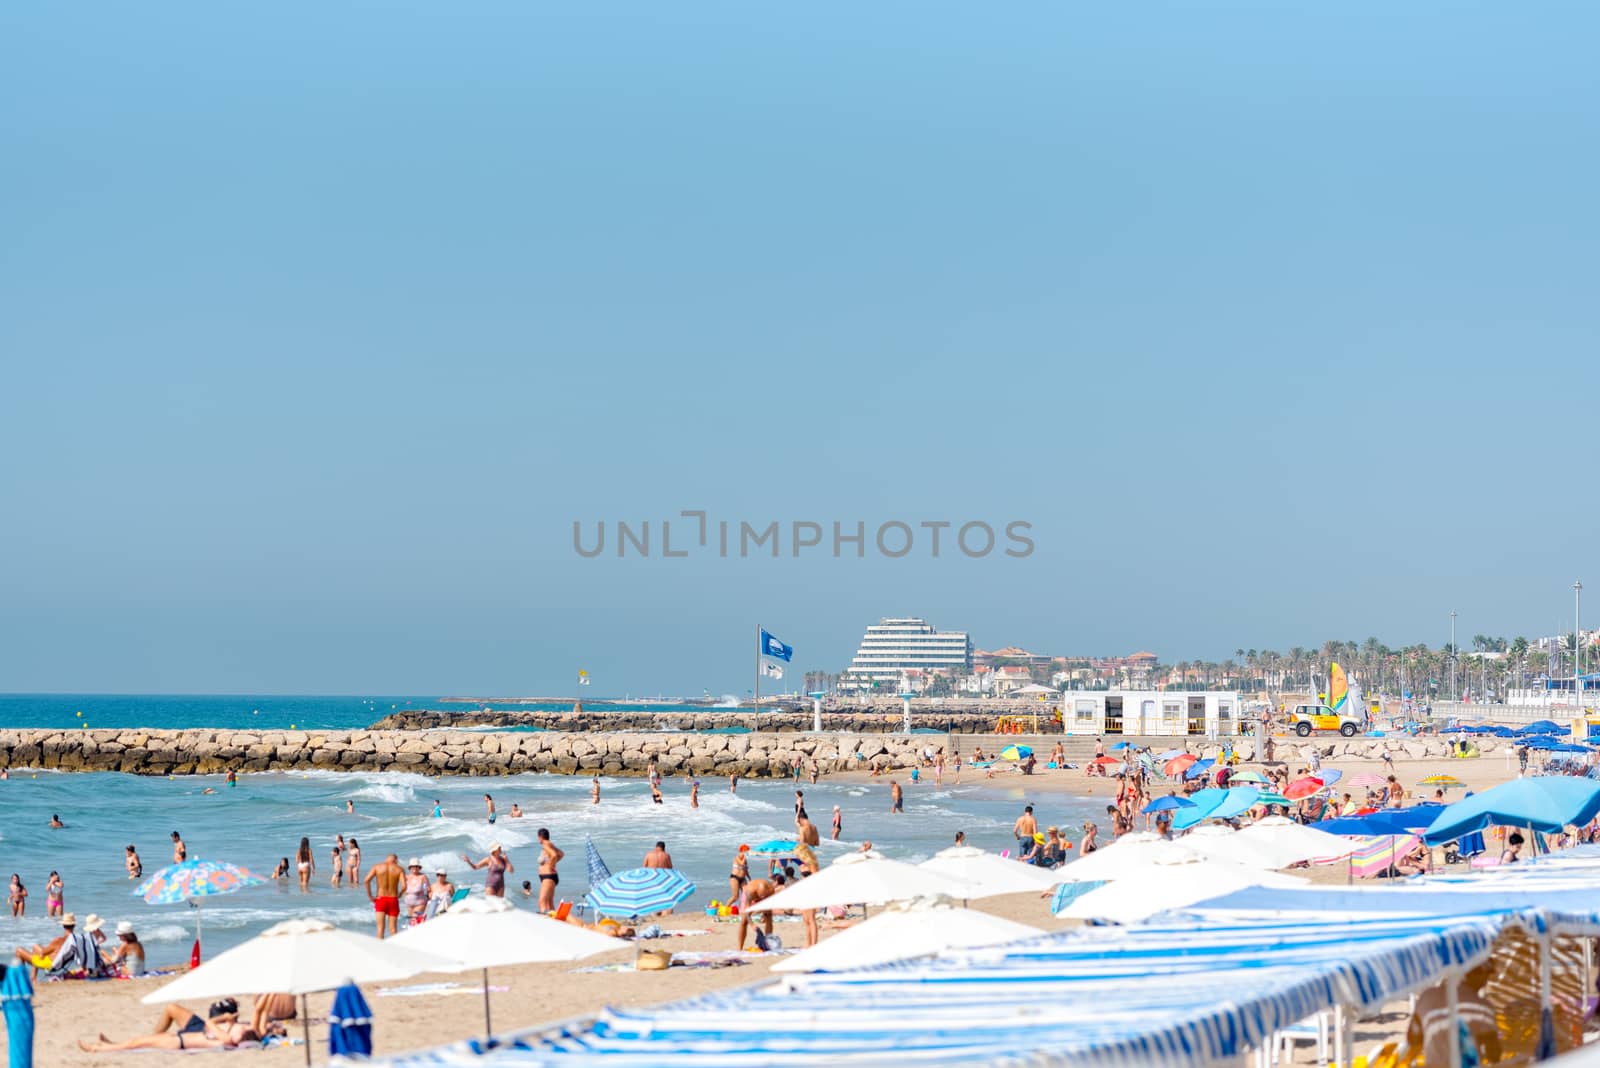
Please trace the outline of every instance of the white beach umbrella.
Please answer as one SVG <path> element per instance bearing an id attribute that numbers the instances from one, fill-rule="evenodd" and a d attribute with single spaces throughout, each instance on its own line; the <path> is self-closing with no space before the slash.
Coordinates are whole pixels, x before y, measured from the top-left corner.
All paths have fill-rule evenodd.
<path id="1" fill-rule="evenodd" d="M 1012 893 L 1047 890 L 1057 882 L 1053 872 L 971 847 L 959 846 L 943 850 L 917 867 L 968 882 L 972 888 L 959 895 L 964 901 Z"/>
<path id="2" fill-rule="evenodd" d="M 1113 843 L 1054 870 L 1052 876 L 1055 883 L 1114 880 L 1130 873 L 1138 873 L 1157 862 L 1174 863 L 1201 858 L 1200 852 L 1178 841 L 1170 841 L 1153 834 L 1126 835 Z"/>
<path id="3" fill-rule="evenodd" d="M 1236 864 L 1197 857 L 1186 861 L 1155 863 L 1146 867 L 1143 874 L 1124 876 L 1078 897 L 1056 915 L 1067 918 L 1092 919 L 1123 923 L 1139 922 L 1155 915 L 1251 887 L 1295 888 L 1305 886 L 1305 880 L 1269 871 L 1253 870 Z"/>
<path id="4" fill-rule="evenodd" d="M 491 1035 L 488 968 L 528 963 L 570 961 L 628 947 L 623 940 L 517 908 L 504 898 L 470 895 L 433 919 L 403 931 L 391 940 L 391 944 L 448 960 L 451 964 L 433 970 L 446 971 L 482 970 L 486 1036 Z"/>
<path id="5" fill-rule="evenodd" d="M 924 900 L 886 910 L 792 957 L 781 960 L 772 970 L 782 972 L 838 971 L 934 954 L 950 948 L 974 948 L 1001 944 L 1043 933 L 1040 929 L 973 910 L 954 907 L 942 901 Z"/>
<path id="6" fill-rule="evenodd" d="M 1204 857 L 1238 864 L 1258 870 L 1269 870 L 1284 867 L 1293 862 L 1281 859 L 1281 849 L 1274 849 L 1264 842 L 1248 838 L 1227 825 L 1207 824 L 1196 827 L 1177 840 L 1183 846 Z"/>
<path id="7" fill-rule="evenodd" d="M 251 940 L 225 952 L 140 999 L 148 1004 L 267 992 L 302 996 L 301 1016 L 306 1033 L 306 1063 L 310 1063 L 309 1023 L 304 997 L 310 993 L 334 990 L 346 984 L 398 980 L 429 971 L 443 971 L 454 964 L 448 959 L 342 929 L 318 920 L 291 920 L 277 924 Z"/>
<path id="8" fill-rule="evenodd" d="M 1271 852 L 1280 859 L 1279 868 L 1303 861 L 1345 858 L 1356 850 L 1357 844 L 1346 838 L 1277 815 L 1262 819 L 1238 832 L 1240 837 Z"/>
<path id="9" fill-rule="evenodd" d="M 764 900 L 751 905 L 749 911 L 804 910 L 856 904 L 872 906 L 936 895 L 960 899 L 970 894 L 972 883 L 904 862 L 887 859 L 876 853 L 855 853 L 841 857 L 818 873 L 805 878 Z"/>

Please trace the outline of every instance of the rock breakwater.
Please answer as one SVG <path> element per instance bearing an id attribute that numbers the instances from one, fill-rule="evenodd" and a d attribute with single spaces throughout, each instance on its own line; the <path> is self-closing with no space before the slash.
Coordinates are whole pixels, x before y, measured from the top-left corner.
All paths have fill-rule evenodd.
<path id="1" fill-rule="evenodd" d="M 749 734 L 703 734 L 615 731 L 606 733 L 377 730 L 353 731 L 109 730 L 0 729 L 0 767 L 174 775 L 303 770 L 404 771 L 431 775 L 503 775 L 534 771 L 567 774 L 643 775 L 653 760 L 662 774 L 740 775 L 746 777 L 786 776 L 815 757 L 822 772 L 868 768 L 875 762 L 887 767 L 908 766 L 924 745 L 945 741 L 934 736 Z"/>
<path id="2" fill-rule="evenodd" d="M 509 710 L 411 710 L 390 714 L 372 725 L 373 730 L 426 730 L 450 727 L 519 727 L 568 732 L 632 731 L 709 731 L 736 728 L 766 733 L 796 733 L 813 731 L 813 712 L 806 710 L 753 713 L 749 711 L 634 712 L 599 709 L 563 711 Z M 821 724 L 826 732 L 895 734 L 904 724 L 903 711 L 884 712 L 865 709 L 823 711 Z M 912 727 L 952 733 L 985 733 L 993 730 L 999 713 L 913 711 Z M 1047 715 L 1040 714 L 1040 729 L 1047 729 Z"/>

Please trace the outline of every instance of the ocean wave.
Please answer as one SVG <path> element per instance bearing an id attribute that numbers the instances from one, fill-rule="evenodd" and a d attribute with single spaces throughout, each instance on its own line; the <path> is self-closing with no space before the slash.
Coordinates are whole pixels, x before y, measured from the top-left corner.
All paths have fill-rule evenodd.
<path id="1" fill-rule="evenodd" d="M 387 771 L 358 771 L 319 769 L 310 769 L 301 771 L 257 773 L 262 776 L 274 776 L 290 779 L 336 783 L 343 786 L 352 782 L 361 782 L 378 785 L 402 785 L 414 788 L 437 784 L 439 780 L 415 772 Z"/>
<path id="2" fill-rule="evenodd" d="M 417 799 L 415 789 L 409 785 L 398 783 L 372 783 L 349 794 L 352 799 L 376 800 L 387 803 L 402 804 L 415 803 Z"/>
<path id="3" fill-rule="evenodd" d="M 156 924 L 156 925 L 137 927 L 136 932 L 141 943 L 149 944 L 154 943 L 181 942 L 194 938 L 194 928 L 175 924 Z"/>

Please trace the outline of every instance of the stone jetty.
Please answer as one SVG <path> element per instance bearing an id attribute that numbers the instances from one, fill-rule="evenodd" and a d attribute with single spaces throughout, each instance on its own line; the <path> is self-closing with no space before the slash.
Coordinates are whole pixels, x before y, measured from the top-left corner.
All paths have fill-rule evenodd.
<path id="1" fill-rule="evenodd" d="M 433 775 L 503 775 L 537 771 L 566 774 L 643 775 L 653 759 L 663 774 L 740 775 L 744 777 L 786 776 L 815 757 L 822 771 L 908 766 L 924 745 L 945 740 L 931 736 L 751 734 L 506 732 L 362 730 L 356 731 L 108 730 L 0 729 L 0 767 L 122 772 L 147 776 L 302 770 L 402 771 Z"/>
<path id="2" fill-rule="evenodd" d="M 371 725 L 371 730 L 426 730 L 447 727 L 533 727 L 541 730 L 570 732 L 651 731 L 704 731 L 738 729 L 767 733 L 810 732 L 814 725 L 813 713 L 808 709 L 773 711 L 703 710 L 678 712 L 630 711 L 580 707 L 563 711 L 513 710 L 407 710 L 389 715 Z M 902 709 L 890 711 L 857 708 L 822 711 L 823 731 L 859 734 L 899 732 L 905 722 Z M 913 728 L 953 733 L 991 733 L 1001 712 L 949 712 L 913 709 Z M 1047 715 L 1040 714 L 1041 726 Z"/>
<path id="3" fill-rule="evenodd" d="M 816 758 L 821 772 L 909 767 L 924 748 L 932 746 L 970 755 L 976 745 L 995 751 L 1008 742 L 1006 736 L 925 734 L 908 736 L 883 732 L 800 734 L 793 731 L 719 734 L 682 731 L 564 731 L 358 730 L 354 731 L 114 730 L 0 729 L 0 767 L 163 775 L 299 770 L 406 771 L 432 775 L 503 775 L 527 772 L 622 776 L 644 774 L 653 759 L 663 774 L 738 775 L 746 777 L 782 777 Z M 1442 739 L 1274 739 L 1276 760 L 1305 763 L 1314 747 L 1324 761 L 1352 758 L 1379 759 L 1386 748 L 1397 762 L 1446 757 L 1450 743 Z M 1129 739 L 1158 750 L 1184 746 L 1202 756 L 1218 754 L 1220 745 L 1197 738 Z M 1064 738 L 1069 762 L 1082 763 L 1094 739 Z M 1476 742 L 1486 757 L 1513 743 L 1481 736 Z M 1237 741 L 1236 752 L 1246 761 L 1256 758 L 1252 738 Z"/>

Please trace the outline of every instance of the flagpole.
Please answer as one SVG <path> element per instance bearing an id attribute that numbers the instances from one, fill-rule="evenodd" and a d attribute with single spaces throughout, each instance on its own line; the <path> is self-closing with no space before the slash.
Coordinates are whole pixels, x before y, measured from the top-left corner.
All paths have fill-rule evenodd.
<path id="1" fill-rule="evenodd" d="M 754 713 L 758 723 L 759 711 L 759 702 L 761 667 L 761 653 L 762 649 L 761 632 L 762 628 L 759 622 L 756 626 L 757 636 L 755 663 L 754 706 Z"/>

